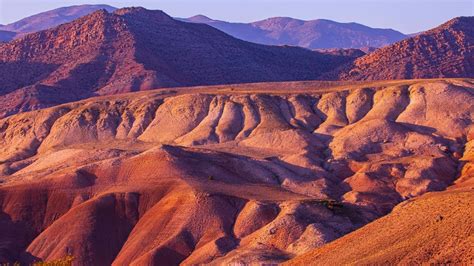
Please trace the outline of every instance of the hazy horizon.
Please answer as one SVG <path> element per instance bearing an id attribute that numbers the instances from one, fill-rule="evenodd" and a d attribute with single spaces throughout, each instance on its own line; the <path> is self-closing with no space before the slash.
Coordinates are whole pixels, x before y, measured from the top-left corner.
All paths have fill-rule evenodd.
<path id="1" fill-rule="evenodd" d="M 233 22 L 250 22 L 273 17 L 289 17 L 306 20 L 317 19 L 328 19 L 340 22 L 355 22 L 376 28 L 391 28 L 407 34 L 423 31 L 437 26 L 450 19 L 460 16 L 474 16 L 474 0 L 436 0 L 432 1 L 424 0 L 411 1 L 405 0 L 383 0 L 379 1 L 369 0 L 354 1 L 342 0 L 336 0 L 332 1 L 322 0 L 311 1 L 307 0 L 278 0 L 274 1 L 264 0 L 251 1 L 247 0 L 207 0 L 196 3 L 189 0 L 167 0 L 156 2 L 147 0 L 143 1 L 85 1 L 81 0 L 69 1 L 45 0 L 40 3 L 30 0 L 0 0 L 0 24 L 7 24 L 38 13 L 65 6 L 88 4 L 107 4 L 118 8 L 130 6 L 142 6 L 148 9 L 159 9 L 175 17 L 188 17 L 200 14 L 216 19 Z"/>

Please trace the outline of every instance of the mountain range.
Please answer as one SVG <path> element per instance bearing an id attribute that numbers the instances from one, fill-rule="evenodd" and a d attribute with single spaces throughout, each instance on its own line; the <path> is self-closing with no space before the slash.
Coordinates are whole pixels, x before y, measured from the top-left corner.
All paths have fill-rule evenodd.
<path id="1" fill-rule="evenodd" d="M 269 81 L 314 80 L 324 73 L 353 60 L 354 57 L 317 52 L 298 47 L 268 46 L 251 43 L 234 38 L 208 25 L 182 22 L 174 19 L 160 11 L 152 11 L 141 8 L 125 8 L 111 13 L 101 10 L 51 29 L 30 34 L 11 42 L 0 45 L 0 98 L 6 99 L 0 110 L 1 115 L 5 115 L 17 112 L 85 98 L 97 95 L 111 94 L 164 87 L 241 83 Z"/>
<path id="2" fill-rule="evenodd" d="M 276 17 L 250 23 L 236 23 L 214 20 L 202 15 L 198 15 L 181 20 L 189 22 L 200 23 L 204 23 L 214 27 L 228 34 L 240 39 L 252 42 L 270 45 L 291 45 L 314 49 L 343 48 L 353 48 L 380 47 L 388 45 L 408 37 L 400 32 L 390 29 L 381 29 L 373 28 L 357 23 L 341 23 L 329 20 L 321 19 L 307 21 L 285 17 Z"/>
<path id="3" fill-rule="evenodd" d="M 436 28 L 364 55 L 362 51 L 355 49 L 350 50 L 328 49 L 311 51 L 303 48 L 287 46 L 267 46 L 239 40 L 205 24 L 181 22 L 160 11 L 152 11 L 141 8 L 126 8 L 110 13 L 102 9 L 68 23 L 43 31 L 30 34 L 0 46 L 0 97 L 4 103 L 0 108 L 0 117 L 16 113 L 100 95 L 112 94 L 163 87 L 170 87 L 278 81 L 315 80 L 378 80 L 412 78 L 473 77 L 473 17 L 456 18 Z"/>
<path id="4" fill-rule="evenodd" d="M 408 37 L 400 32 L 390 29 L 375 29 L 356 23 L 339 23 L 334 21 L 321 19 L 317 20 L 306 21 L 290 18 L 273 18 L 251 23 L 234 23 L 210 19 L 202 15 L 198 15 L 190 18 L 180 20 L 197 23 L 205 23 L 237 38 L 251 42 L 272 45 L 288 45 L 299 46 L 312 49 L 343 48 L 363 48 L 384 46 Z M 37 14 L 7 25 L 0 25 L 0 30 L 17 33 L 13 34 L 0 33 L 0 41 L 8 41 L 26 34 L 54 27 L 86 15 L 103 8 L 110 13 L 117 9 L 107 5 L 79 5 L 77 6 L 64 7 Z"/>

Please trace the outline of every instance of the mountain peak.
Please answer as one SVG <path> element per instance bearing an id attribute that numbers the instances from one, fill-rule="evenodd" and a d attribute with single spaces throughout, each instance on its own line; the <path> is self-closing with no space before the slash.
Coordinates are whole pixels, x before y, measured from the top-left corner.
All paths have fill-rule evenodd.
<path id="1" fill-rule="evenodd" d="M 132 14 L 143 13 L 148 11 L 150 11 L 142 7 L 127 7 L 125 8 L 121 8 L 116 10 L 114 13 L 118 15 Z"/>
<path id="2" fill-rule="evenodd" d="M 115 11 L 114 14 L 125 17 L 131 16 L 135 19 L 152 19 L 155 21 L 168 21 L 170 22 L 175 20 L 170 16 L 164 12 L 160 10 L 149 10 L 142 7 L 128 7 L 126 8 L 122 8 Z"/>
<path id="3" fill-rule="evenodd" d="M 25 18 L 13 23 L 0 27 L 0 30 L 10 31 L 14 32 L 23 33 L 28 33 L 35 32 L 50 28 L 63 24 L 92 13 L 98 10 L 102 10 L 108 12 L 113 12 L 116 8 L 111 6 L 105 5 L 76 5 L 74 6 L 62 7 L 44 12 Z"/>
<path id="4" fill-rule="evenodd" d="M 81 5 L 76 5 L 64 7 L 59 8 L 48 11 L 39 14 L 50 13 L 60 13 L 64 15 L 72 15 L 78 12 L 82 13 L 85 10 L 98 10 L 102 9 L 108 11 L 108 12 L 112 12 L 118 8 L 113 7 L 109 5 L 101 4 L 96 5 L 90 4 L 85 4 Z"/>
<path id="5" fill-rule="evenodd" d="M 93 17 L 97 16 L 99 17 L 106 16 L 110 14 L 107 10 L 103 9 L 99 9 L 95 11 L 83 17 L 85 17 L 89 16 Z"/>
<path id="6" fill-rule="evenodd" d="M 204 15 L 200 14 L 198 15 L 197 15 L 190 17 L 185 20 L 198 23 L 207 23 L 216 21 Z"/>
<path id="7" fill-rule="evenodd" d="M 267 19 L 266 19 L 252 23 L 252 24 L 257 25 L 261 27 L 267 28 L 272 27 L 284 27 L 288 25 L 289 24 L 298 24 L 300 25 L 306 22 L 303 20 L 296 19 L 289 17 L 272 17 Z"/>
<path id="8" fill-rule="evenodd" d="M 270 18 L 262 20 L 260 21 L 269 21 L 284 22 L 299 21 L 303 22 L 304 20 L 294 18 L 290 17 L 270 17 Z"/>
<path id="9" fill-rule="evenodd" d="M 473 31 L 472 28 L 474 24 L 474 16 L 460 16 L 462 17 L 457 17 L 450 20 L 435 29 L 442 28 L 450 28 L 458 30 L 469 30 Z"/>

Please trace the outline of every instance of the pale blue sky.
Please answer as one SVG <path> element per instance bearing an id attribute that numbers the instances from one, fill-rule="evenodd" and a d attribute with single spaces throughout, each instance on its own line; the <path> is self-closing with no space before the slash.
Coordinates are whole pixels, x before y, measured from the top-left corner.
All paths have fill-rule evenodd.
<path id="1" fill-rule="evenodd" d="M 345 22 L 358 22 L 372 27 L 391 28 L 407 33 L 419 32 L 436 26 L 454 17 L 461 16 L 474 16 L 474 0 L 158 0 L 118 1 L 98 0 L 0 0 L 0 24 L 9 23 L 30 15 L 58 7 L 81 4 L 107 4 L 118 7 L 133 6 L 142 6 L 149 9 L 160 9 L 175 17 L 187 17 L 198 14 L 203 14 L 215 19 L 238 22 L 248 22 L 276 16 L 285 16 L 303 19 L 313 19 L 322 18 Z"/>

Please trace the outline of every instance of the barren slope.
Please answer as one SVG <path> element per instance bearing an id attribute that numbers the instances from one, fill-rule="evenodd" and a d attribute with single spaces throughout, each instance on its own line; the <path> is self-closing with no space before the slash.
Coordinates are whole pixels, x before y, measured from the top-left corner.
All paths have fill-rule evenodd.
<path id="1" fill-rule="evenodd" d="M 272 263 L 285 261 L 324 245 L 388 213 L 399 203 L 433 191 L 441 191 L 457 182 L 453 189 L 472 189 L 473 184 L 474 92 L 473 80 L 445 79 L 363 83 L 314 89 L 310 83 L 287 84 L 295 90 L 278 89 L 274 84 L 191 88 L 174 91 L 166 89 L 95 98 L 41 110 L 14 115 L 0 120 L 0 261 L 16 261 L 53 260 L 72 253 L 79 264 L 96 265 L 112 264 L 117 265 L 227 263 Z M 398 213 L 424 211 L 433 200 L 423 196 L 413 210 L 403 206 L 385 219 L 392 224 Z M 453 239 L 463 238 L 462 228 L 453 232 Z M 459 196 L 460 207 L 465 206 L 468 196 Z M 403 233 L 413 220 L 408 220 L 399 228 Z M 454 253 L 441 256 L 464 261 Z M 439 205 L 446 217 L 454 216 Z"/>
<path id="2" fill-rule="evenodd" d="M 357 59 L 346 66 L 339 69 L 332 78 L 336 79 L 351 80 L 379 80 L 402 79 L 456 77 L 470 78 L 474 77 L 474 17 L 457 17 L 431 30 L 419 34 L 415 36 L 398 42 L 386 47 L 384 47 Z"/>
<path id="3" fill-rule="evenodd" d="M 390 214 L 360 229 L 322 247 L 289 261 L 286 265 L 304 265 L 313 264 L 324 265 L 333 264 L 342 265 L 417 264 L 471 264 L 474 260 L 474 230 L 473 223 L 474 219 L 473 210 L 474 193 L 472 187 L 465 190 L 430 193 L 414 200 L 402 203 Z"/>

